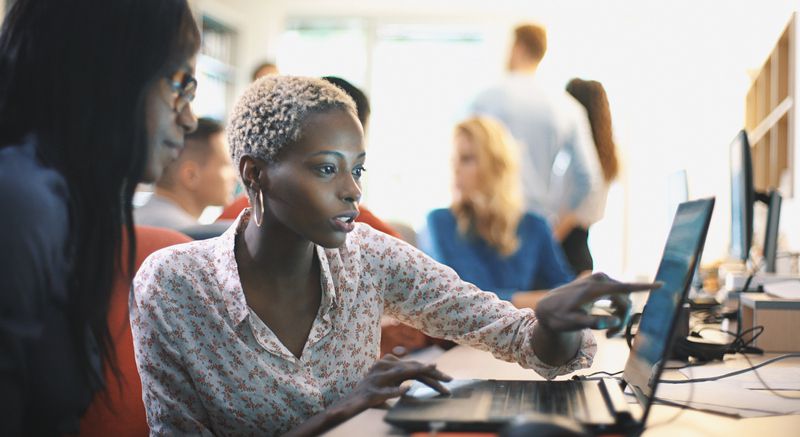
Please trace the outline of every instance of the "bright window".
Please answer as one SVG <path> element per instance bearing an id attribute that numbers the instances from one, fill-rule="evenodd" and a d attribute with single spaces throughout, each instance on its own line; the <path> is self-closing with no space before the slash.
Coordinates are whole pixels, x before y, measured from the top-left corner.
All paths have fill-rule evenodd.
<path id="1" fill-rule="evenodd" d="M 382 218 L 404 222 L 415 227 L 421 226 L 430 209 L 449 205 L 451 177 L 450 160 L 452 128 L 466 113 L 465 108 L 473 93 L 484 86 L 487 77 L 498 70 L 481 55 L 487 50 L 481 32 L 471 29 L 413 25 L 379 24 L 364 22 L 308 24 L 291 23 L 281 38 L 277 59 L 281 73 L 318 76 L 329 75 L 339 76 L 362 88 L 370 97 L 372 113 L 368 134 L 368 154 L 364 204 Z"/>

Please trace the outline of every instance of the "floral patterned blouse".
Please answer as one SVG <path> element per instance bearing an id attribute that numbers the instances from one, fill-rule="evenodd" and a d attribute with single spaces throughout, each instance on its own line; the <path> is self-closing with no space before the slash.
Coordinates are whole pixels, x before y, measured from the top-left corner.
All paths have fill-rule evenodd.
<path id="1" fill-rule="evenodd" d="M 272 435 L 286 432 L 351 392 L 378 358 L 381 314 L 388 314 L 429 334 L 492 352 L 499 359 L 516 362 L 549 378 L 590 366 L 597 346 L 591 331 L 584 331 L 578 355 L 560 368 L 549 366 L 538 359 L 530 345 L 536 319 L 532 309 L 518 310 L 510 304 L 459 279 L 455 272 L 403 242 L 359 223 L 339 249 L 315 249 L 321 265 L 322 301 L 300 358 L 295 357 L 246 304 L 234 255 L 235 234 L 242 231 L 250 215 L 246 209 L 235 224 L 220 237 L 174 246 L 155 252 L 143 263 L 134 280 L 130 309 L 136 359 L 142 382 L 143 398 L 152 435 Z"/>

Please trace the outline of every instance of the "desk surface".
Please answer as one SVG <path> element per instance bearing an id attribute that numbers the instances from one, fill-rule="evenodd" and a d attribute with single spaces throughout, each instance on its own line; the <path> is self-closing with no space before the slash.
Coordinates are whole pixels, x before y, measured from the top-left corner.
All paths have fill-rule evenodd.
<path id="1" fill-rule="evenodd" d="M 662 405 L 654 405 L 647 421 L 648 425 L 644 435 L 672 437 L 679 436 L 772 436 L 791 435 L 800 431 L 800 415 L 740 419 L 714 414 Z M 471 378 L 488 379 L 493 378 L 512 379 L 542 379 L 539 375 L 518 365 L 497 360 L 488 353 L 462 346 L 458 346 L 440 356 L 436 361 L 438 368 L 456 378 Z M 403 431 L 390 426 L 383 421 L 385 409 L 369 409 L 327 433 L 326 436 L 336 437 L 367 436 L 389 436 L 406 435 Z M 613 372 L 622 370 L 628 355 L 628 348 L 623 339 L 606 340 L 602 335 L 597 335 L 598 351 L 592 367 L 578 372 L 583 375 L 602 370 Z M 800 366 L 800 359 L 792 358 L 770 365 L 772 366 Z M 683 378 L 678 371 L 667 371 L 664 375 L 673 378 Z"/>

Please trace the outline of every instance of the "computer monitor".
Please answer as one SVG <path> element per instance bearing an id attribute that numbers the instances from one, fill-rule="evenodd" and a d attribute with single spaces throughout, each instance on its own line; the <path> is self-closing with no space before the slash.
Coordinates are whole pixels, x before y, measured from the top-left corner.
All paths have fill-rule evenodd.
<path id="1" fill-rule="evenodd" d="M 671 223 L 680 204 L 689 200 L 688 179 L 687 172 L 684 168 L 670 173 L 667 177 L 667 183 L 666 190 L 667 202 L 666 207 L 667 211 L 666 220 L 667 225 Z"/>
<path id="2" fill-rule="evenodd" d="M 688 175 L 686 169 L 680 169 L 668 175 L 667 180 L 667 209 L 669 216 L 670 224 L 673 219 L 678 208 L 681 204 L 689 200 Z M 690 295 L 693 299 L 703 288 L 703 281 L 701 275 L 699 274 L 700 262 L 698 261 L 695 266 L 691 287 Z M 699 255 L 702 256 L 702 247 Z"/>
<path id="3" fill-rule="evenodd" d="M 752 155 L 746 131 L 742 130 L 736 136 L 730 146 L 731 194 L 731 256 L 746 262 L 748 258 L 753 238 L 754 204 L 758 200 L 768 206 L 763 253 L 765 264 L 765 271 L 774 273 L 777 254 L 777 244 L 782 197 L 777 191 L 772 190 L 768 193 L 758 192 L 754 189 Z"/>
<path id="4" fill-rule="evenodd" d="M 746 131 L 742 129 L 730 144 L 731 198 L 731 256 L 742 261 L 747 261 L 752 243 L 753 225 L 753 206 L 755 199 L 755 192 L 753 182 L 752 160 L 750 147 Z"/>
<path id="5" fill-rule="evenodd" d="M 776 269 L 777 249 L 781 207 L 782 203 L 782 197 L 775 189 L 769 192 L 768 200 L 768 209 L 763 252 L 765 261 L 765 271 L 769 273 L 775 273 Z"/>

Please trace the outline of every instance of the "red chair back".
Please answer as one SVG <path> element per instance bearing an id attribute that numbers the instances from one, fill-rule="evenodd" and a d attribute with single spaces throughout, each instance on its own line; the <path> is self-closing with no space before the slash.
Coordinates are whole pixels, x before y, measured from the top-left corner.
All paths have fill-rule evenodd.
<path id="1" fill-rule="evenodd" d="M 149 436 L 142 396 L 142 387 L 135 361 L 128 309 L 128 302 L 131 284 L 130 278 L 120 272 L 116 275 L 113 293 L 110 300 L 108 319 L 109 327 L 114 344 L 117 364 L 122 378 L 118 379 L 107 365 L 105 370 L 105 390 L 96 394 L 81 421 L 79 437 L 106 437 Z M 136 244 L 135 266 L 137 270 L 146 257 L 158 249 L 177 244 L 192 241 L 189 237 L 179 232 L 163 228 L 135 226 Z M 122 253 L 127 254 L 127 241 L 123 238 Z"/>

